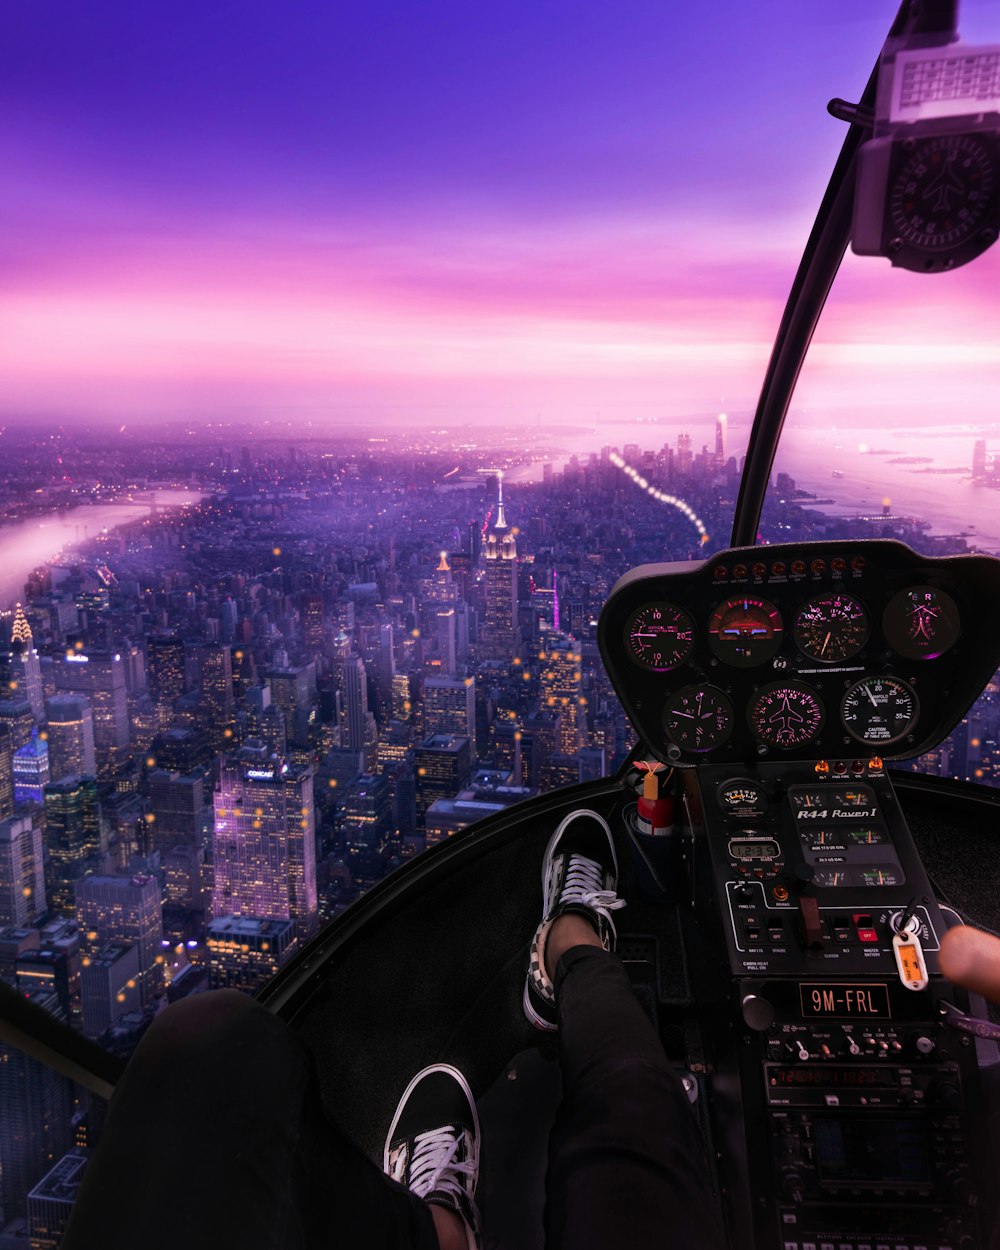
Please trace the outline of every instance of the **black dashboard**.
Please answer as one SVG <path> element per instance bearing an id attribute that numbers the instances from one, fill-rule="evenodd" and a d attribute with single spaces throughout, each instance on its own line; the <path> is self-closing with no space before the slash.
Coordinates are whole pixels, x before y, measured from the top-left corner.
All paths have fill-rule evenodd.
<path id="1" fill-rule="evenodd" d="M 627 573 L 614 587 L 599 622 L 599 648 L 617 695 L 644 743 L 663 762 L 678 766 L 768 759 L 910 757 L 931 749 L 948 734 L 982 690 L 1000 661 L 1000 563 L 986 556 L 924 557 L 892 539 L 788 544 L 722 551 L 703 563 L 646 564 Z"/>

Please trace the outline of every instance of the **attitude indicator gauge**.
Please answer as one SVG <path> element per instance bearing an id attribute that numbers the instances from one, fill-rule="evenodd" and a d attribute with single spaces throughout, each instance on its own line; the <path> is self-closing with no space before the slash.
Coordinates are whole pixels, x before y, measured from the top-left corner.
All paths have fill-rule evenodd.
<path id="1" fill-rule="evenodd" d="M 625 628 L 625 641 L 627 653 L 634 662 L 647 669 L 657 672 L 667 672 L 677 667 L 687 659 L 692 650 L 694 626 L 692 619 L 684 610 L 665 601 L 643 605 L 631 615 Z"/>
<path id="2" fill-rule="evenodd" d="M 889 601 L 883 615 L 883 630 L 887 640 L 898 653 L 908 659 L 924 660 L 937 658 L 953 645 L 961 633 L 961 620 L 957 606 L 951 596 L 941 589 L 918 585 L 901 591 Z"/>
<path id="3" fill-rule="evenodd" d="M 771 603 L 762 599 L 741 596 L 728 599 L 715 609 L 708 622 L 708 639 L 711 650 L 723 662 L 736 667 L 752 667 L 763 663 L 774 656 L 780 646 L 783 634 L 783 622 L 778 609 Z"/>
<path id="4" fill-rule="evenodd" d="M 899 678 L 874 676 L 861 679 L 848 688 L 841 703 L 841 718 L 846 729 L 855 739 L 866 744 L 884 746 L 904 738 L 912 729 L 918 717 L 919 706 L 916 694 L 908 683 Z"/>
<path id="5" fill-rule="evenodd" d="M 748 720 L 753 731 L 761 741 L 771 746 L 786 749 L 802 746 L 814 739 L 822 729 L 825 719 L 823 704 L 815 691 L 804 683 L 793 681 L 777 681 L 764 686 L 758 691 L 748 710 Z"/>
<path id="6" fill-rule="evenodd" d="M 848 594 L 826 593 L 812 598 L 801 607 L 795 619 L 794 636 L 799 647 L 806 656 L 821 663 L 832 664 L 842 662 L 854 656 L 864 647 L 869 635 L 868 613 L 862 603 Z"/>
<path id="7" fill-rule="evenodd" d="M 675 691 L 667 701 L 663 713 L 664 727 L 671 742 L 681 748 L 697 752 L 708 751 L 724 744 L 732 734 L 735 718 L 733 704 L 723 691 L 710 685 L 692 684 Z"/>

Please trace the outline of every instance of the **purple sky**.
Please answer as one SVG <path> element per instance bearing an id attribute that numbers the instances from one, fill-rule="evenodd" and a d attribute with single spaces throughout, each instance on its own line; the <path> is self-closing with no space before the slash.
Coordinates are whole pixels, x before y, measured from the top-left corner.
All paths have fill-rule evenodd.
<path id="1" fill-rule="evenodd" d="M 377 412 L 488 420 L 573 420 L 613 408 L 623 414 L 752 409 L 786 291 L 844 130 L 824 112 L 828 97 L 860 92 L 895 8 L 868 0 L 679 5 L 665 0 L 462 3 L 428 0 L 146 5 L 110 0 L 91 6 L 41 0 L 0 13 L 0 415 L 149 420 L 164 416 L 308 413 L 341 421 Z M 920 398 L 938 402 L 928 343 L 951 372 L 962 365 L 978 396 L 997 393 L 993 256 L 961 273 L 930 280 L 891 272 L 884 261 L 853 262 L 842 277 L 806 384 L 812 402 L 835 401 L 848 364 L 851 396 L 896 396 L 900 369 L 918 373 Z M 961 27 L 967 39 L 1000 41 L 1000 23 L 988 1 L 965 2 Z"/>

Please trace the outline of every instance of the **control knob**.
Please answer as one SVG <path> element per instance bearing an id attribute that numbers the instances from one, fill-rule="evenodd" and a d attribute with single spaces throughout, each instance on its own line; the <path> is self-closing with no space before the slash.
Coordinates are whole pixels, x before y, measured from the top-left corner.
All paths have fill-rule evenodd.
<path id="1" fill-rule="evenodd" d="M 744 1020 L 748 1027 L 759 1032 L 766 1031 L 774 1023 L 775 1015 L 773 1005 L 765 998 L 757 994 L 751 993 L 744 996 L 742 1003 L 742 1012 Z"/>
<path id="2" fill-rule="evenodd" d="M 805 1196 L 804 1183 L 800 1174 L 793 1170 L 786 1170 L 782 1179 L 783 1195 L 792 1202 L 796 1204 L 802 1203 Z"/>

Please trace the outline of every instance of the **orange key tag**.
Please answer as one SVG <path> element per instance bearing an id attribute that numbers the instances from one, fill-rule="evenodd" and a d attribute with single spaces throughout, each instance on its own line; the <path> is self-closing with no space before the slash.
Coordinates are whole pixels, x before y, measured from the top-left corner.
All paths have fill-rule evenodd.
<path id="1" fill-rule="evenodd" d="M 919 922 L 913 917 L 906 929 L 895 934 L 893 938 L 893 950 L 901 983 L 905 988 L 917 991 L 925 989 L 929 982 L 925 960 L 918 934 Z"/>

